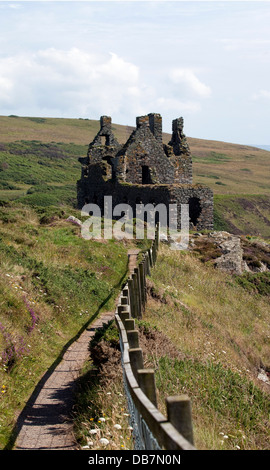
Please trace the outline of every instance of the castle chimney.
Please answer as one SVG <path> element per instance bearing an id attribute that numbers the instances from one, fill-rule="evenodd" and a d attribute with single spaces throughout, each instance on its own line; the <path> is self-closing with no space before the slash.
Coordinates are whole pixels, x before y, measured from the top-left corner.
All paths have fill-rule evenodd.
<path id="1" fill-rule="evenodd" d="M 183 117 L 179 117 L 179 118 L 173 120 L 172 123 L 172 129 L 173 133 L 178 134 L 180 138 L 181 137 L 183 133 L 184 122 Z"/>
<path id="2" fill-rule="evenodd" d="M 153 113 L 149 113 L 151 114 L 148 114 L 149 119 L 149 123 L 150 129 L 156 139 L 159 143 L 162 143 L 162 118 L 160 114 Z"/>
<path id="3" fill-rule="evenodd" d="M 136 118 L 136 124 L 137 128 L 144 126 L 149 126 L 149 118 L 146 114 L 146 116 L 140 116 Z"/>
<path id="4" fill-rule="evenodd" d="M 111 131 L 111 117 L 109 116 L 101 116 L 100 119 L 100 129 L 106 133 Z"/>
<path id="5" fill-rule="evenodd" d="M 186 137 L 183 131 L 184 123 L 184 119 L 180 117 L 172 121 L 172 135 L 171 139 L 169 143 L 173 148 L 173 150 L 175 155 L 180 155 L 184 153 L 188 155 L 190 155 L 190 150 L 187 141 Z"/>

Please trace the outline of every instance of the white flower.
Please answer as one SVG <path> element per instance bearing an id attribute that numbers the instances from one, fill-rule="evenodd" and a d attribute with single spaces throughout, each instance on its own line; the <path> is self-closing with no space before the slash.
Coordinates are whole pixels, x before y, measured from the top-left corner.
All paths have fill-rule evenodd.
<path id="1" fill-rule="evenodd" d="M 115 424 L 114 427 L 116 429 L 122 429 L 121 425 L 117 424 Z"/>
<path id="2" fill-rule="evenodd" d="M 109 440 L 106 439 L 106 438 L 102 438 L 99 440 L 100 444 L 101 444 L 105 446 L 109 444 Z"/>
<path id="3" fill-rule="evenodd" d="M 91 434 L 97 434 L 98 431 L 96 429 L 92 429 L 88 432 Z"/>
<path id="4" fill-rule="evenodd" d="M 101 417 L 102 418 L 99 418 L 100 423 L 101 422 L 105 422 L 106 421 L 105 418 Z"/>

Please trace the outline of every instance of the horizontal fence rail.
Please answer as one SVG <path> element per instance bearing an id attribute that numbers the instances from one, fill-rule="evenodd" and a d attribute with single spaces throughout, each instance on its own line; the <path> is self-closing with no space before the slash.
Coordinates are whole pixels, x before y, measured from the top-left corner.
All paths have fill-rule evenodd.
<path id="1" fill-rule="evenodd" d="M 135 326 L 135 319 L 142 318 L 146 302 L 146 279 L 151 273 L 151 269 L 155 265 L 159 243 L 159 226 L 157 226 L 151 248 L 142 254 L 142 259 L 132 271 L 121 292 L 118 305 L 115 314 L 115 320 L 119 332 L 124 383 L 127 399 L 136 450 L 196 450 L 194 446 L 191 410 L 191 405 L 189 397 L 185 395 L 170 397 L 166 398 L 167 418 L 158 410 L 154 370 L 144 368 L 143 353 L 140 347 L 138 331 Z"/>

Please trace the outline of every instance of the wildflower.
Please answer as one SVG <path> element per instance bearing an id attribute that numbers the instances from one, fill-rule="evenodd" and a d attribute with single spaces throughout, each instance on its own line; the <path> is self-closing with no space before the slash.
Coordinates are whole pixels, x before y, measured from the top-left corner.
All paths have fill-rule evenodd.
<path id="1" fill-rule="evenodd" d="M 105 438 L 102 438 L 99 440 L 100 444 L 105 446 L 109 444 L 109 440 Z"/>
<path id="2" fill-rule="evenodd" d="M 96 429 L 92 429 L 88 432 L 91 434 L 97 434 L 97 430 Z"/>
<path id="3" fill-rule="evenodd" d="M 106 421 L 105 418 L 101 417 L 101 419 L 100 417 L 98 422 L 105 422 Z"/>
<path id="4" fill-rule="evenodd" d="M 117 424 L 115 424 L 114 427 L 116 429 L 122 429 L 121 425 Z"/>

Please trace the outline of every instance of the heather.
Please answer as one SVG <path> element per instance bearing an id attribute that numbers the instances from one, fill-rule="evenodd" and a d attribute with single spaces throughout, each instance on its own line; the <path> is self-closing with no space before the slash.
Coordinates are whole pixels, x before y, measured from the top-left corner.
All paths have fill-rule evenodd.
<path id="1" fill-rule="evenodd" d="M 113 308 L 118 291 L 127 269 L 127 246 L 115 240 L 101 241 L 84 240 L 80 234 L 80 228 L 69 219 L 70 215 L 80 217 L 80 213 L 62 206 L 60 210 L 51 206 L 43 209 L 10 203 L 1 206 L 0 223 L 0 382 L 1 389 L 0 402 L 0 448 L 4 448 L 11 438 L 16 416 L 22 409 L 44 373 L 55 363 L 60 360 L 67 344 L 90 322 L 103 310 Z"/>

